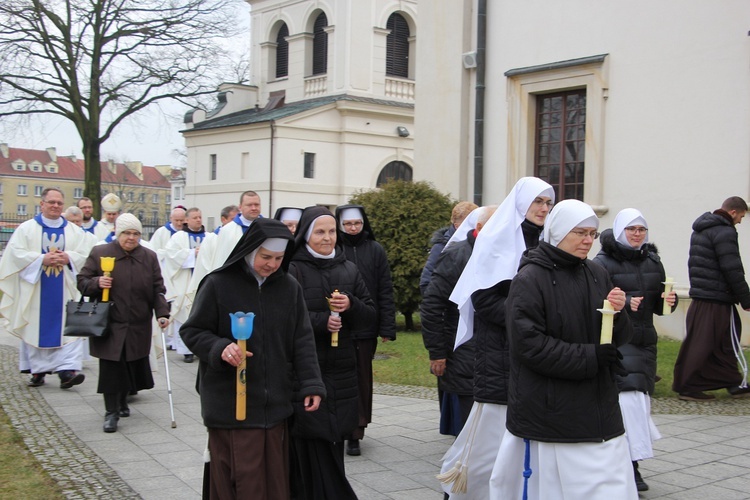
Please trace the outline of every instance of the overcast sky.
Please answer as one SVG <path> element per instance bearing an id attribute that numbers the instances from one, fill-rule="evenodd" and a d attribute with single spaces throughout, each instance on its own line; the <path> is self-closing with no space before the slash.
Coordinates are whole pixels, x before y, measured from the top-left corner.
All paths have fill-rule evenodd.
<path id="1" fill-rule="evenodd" d="M 167 113 L 162 113 L 156 107 L 147 109 L 140 114 L 120 124 L 111 138 L 102 145 L 101 152 L 102 161 L 112 159 L 118 162 L 131 161 L 139 161 L 148 166 L 163 165 L 184 166 L 184 157 L 174 151 L 185 151 L 183 136 L 178 132 L 183 128 L 182 117 L 187 109 L 180 103 L 169 105 L 161 105 Z M 73 155 L 83 158 L 81 141 L 72 123 L 56 115 L 46 114 L 33 117 L 29 126 L 4 127 L 0 142 L 6 142 L 10 147 L 42 150 L 52 146 L 56 148 L 58 155 L 65 156 Z"/>
<path id="2" fill-rule="evenodd" d="M 118 162 L 139 161 L 147 166 L 168 165 L 179 167 L 185 166 L 185 151 L 184 140 L 179 131 L 184 129 L 183 118 L 188 109 L 183 103 L 164 102 L 150 106 L 138 114 L 129 118 L 119 125 L 113 134 L 100 148 L 102 162 L 111 159 Z M 82 144 L 77 132 L 71 122 L 59 116 L 51 114 L 40 114 L 27 117 L 29 125 L 19 125 L 15 119 L 4 119 L 0 124 L 0 143 L 7 143 L 9 147 L 42 150 L 55 146 L 58 155 L 65 156 L 73 155 L 82 159 Z M 248 49 L 250 24 L 249 6 L 243 2 L 238 2 L 236 18 L 242 33 L 235 38 L 226 40 L 228 52 L 238 54 Z"/>

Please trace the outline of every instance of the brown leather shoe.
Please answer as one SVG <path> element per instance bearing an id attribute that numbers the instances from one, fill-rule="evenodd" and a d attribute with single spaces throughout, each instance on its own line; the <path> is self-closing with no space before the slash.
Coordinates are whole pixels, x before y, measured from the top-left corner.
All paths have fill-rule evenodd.
<path id="1" fill-rule="evenodd" d="M 714 395 L 703 393 L 705 392 L 693 392 L 689 393 L 682 393 L 678 395 L 679 400 L 691 401 L 704 402 L 711 401 L 716 399 Z"/>

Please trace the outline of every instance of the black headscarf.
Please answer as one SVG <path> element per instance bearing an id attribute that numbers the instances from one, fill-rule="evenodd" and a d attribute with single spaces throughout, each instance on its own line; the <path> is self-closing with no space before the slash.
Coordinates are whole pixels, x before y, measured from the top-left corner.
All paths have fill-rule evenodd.
<path id="1" fill-rule="evenodd" d="M 346 241 L 353 245 L 355 245 L 364 238 L 370 239 L 375 241 L 376 239 L 365 210 L 363 206 L 350 204 L 351 205 L 343 205 L 336 208 L 336 212 L 337 228 L 339 237 L 342 241 Z M 341 216 L 342 210 L 353 208 L 359 209 L 362 214 L 363 226 L 362 231 L 356 235 L 352 235 L 347 233 L 341 229 L 341 225 L 342 221 Z"/>
<path id="2" fill-rule="evenodd" d="M 264 241 L 270 238 L 279 238 L 288 240 L 288 241 L 281 267 L 286 272 L 294 250 L 293 238 L 288 228 L 282 223 L 274 219 L 266 218 L 257 218 L 240 239 L 223 265 L 213 272 L 221 271 L 229 268 L 243 261 L 244 257 L 248 255 L 261 246 Z"/>
<path id="3" fill-rule="evenodd" d="M 316 206 L 311 206 L 304 209 L 302 215 L 298 224 L 296 232 L 294 236 L 295 240 L 295 250 L 306 246 L 307 241 L 305 237 L 310 227 L 317 218 L 326 215 L 336 218 L 326 207 Z M 340 245 L 337 238 L 336 246 L 339 247 Z"/>

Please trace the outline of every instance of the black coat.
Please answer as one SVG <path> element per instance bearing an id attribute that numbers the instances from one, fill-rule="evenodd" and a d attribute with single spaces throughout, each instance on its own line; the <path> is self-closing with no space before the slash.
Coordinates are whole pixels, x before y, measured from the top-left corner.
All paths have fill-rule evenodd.
<path id="1" fill-rule="evenodd" d="M 688 264 L 690 283 L 690 298 L 729 304 L 740 303 L 744 309 L 750 308 L 750 290 L 745 279 L 744 268 L 740 256 L 737 232 L 729 214 L 720 209 L 712 213 L 705 213 L 693 222 Z"/>
<path id="2" fill-rule="evenodd" d="M 321 207 L 307 208 L 301 218 L 297 233 L 297 246 L 289 271 L 301 285 L 314 333 L 318 361 L 328 396 L 317 412 L 296 411 L 292 429 L 293 435 L 300 438 L 321 439 L 338 443 L 358 426 L 358 394 L 355 351 L 352 341 L 351 330 L 375 321 L 375 309 L 365 284 L 356 266 L 347 260 L 341 248 L 336 246 L 336 256 L 331 259 L 314 258 L 306 248 L 300 235 L 305 235 L 314 218 L 329 212 Z M 330 310 L 326 299 L 335 290 L 347 294 L 351 303 L 350 308 L 341 314 L 342 323 L 338 347 L 331 347 L 331 335 L 327 326 Z"/>
<path id="3" fill-rule="evenodd" d="M 420 307 L 420 312 L 423 340 L 425 346 L 429 353 L 429 360 L 446 359 L 445 375 L 438 377 L 438 387 L 444 391 L 460 395 L 469 396 L 473 395 L 473 386 L 475 342 L 473 338 L 454 351 L 454 347 L 459 319 L 459 312 L 457 306 L 449 298 L 471 255 L 475 239 L 471 229 L 466 240 L 453 244 L 442 252 L 438 260 L 429 285 L 426 290 Z"/>
<path id="4" fill-rule="evenodd" d="M 224 266 L 206 276 L 201 283 L 188 319 L 181 328 L 180 334 L 184 342 L 200 359 L 197 382 L 203 420 L 206 427 L 231 429 L 246 428 L 270 428 L 292 415 L 293 386 L 299 398 L 310 395 L 326 396 L 315 354 L 313 334 L 300 285 L 281 268 L 271 275 L 260 285 L 243 258 L 269 237 L 291 239 L 290 231 L 281 223 L 271 219 L 258 219 L 242 237 Z M 247 347 L 254 355 L 247 360 L 246 385 L 247 402 L 246 421 L 237 421 L 235 417 L 236 399 L 236 368 L 223 361 L 221 355 L 226 346 L 235 341 L 232 334 L 230 312 L 255 312 L 252 335 L 247 341 Z"/>
<path id="5" fill-rule="evenodd" d="M 396 327 L 395 318 L 396 312 L 393 287 L 390 269 L 385 250 L 375 239 L 373 235 L 363 207 L 354 205 L 338 206 L 335 214 L 340 221 L 340 210 L 351 207 L 359 208 L 362 212 L 364 217 L 364 228 L 358 235 L 351 235 L 339 230 L 338 237 L 347 259 L 355 264 L 364 280 L 375 308 L 377 320 L 352 330 L 352 336 L 355 340 L 381 337 L 396 340 Z"/>
<path id="6" fill-rule="evenodd" d="M 655 245 L 648 243 L 637 249 L 623 245 L 616 240 L 611 229 L 606 229 L 601 236 L 602 249 L 593 260 L 607 270 L 614 285 L 626 292 L 627 300 L 624 310 L 630 317 L 633 328 L 633 336 L 630 342 L 618 348 L 623 356 L 622 362 L 629 375 L 616 378 L 620 391 L 637 391 L 653 394 L 655 381 L 658 336 L 653 323 L 653 314 L 662 315 L 664 300 L 660 297 L 664 290 L 666 275 Z M 637 311 L 632 311 L 630 301 L 632 297 L 643 297 Z"/>
<path id="7" fill-rule="evenodd" d="M 499 404 L 507 404 L 509 371 L 509 347 L 507 339 L 505 305 L 512 280 L 505 280 L 487 289 L 477 291 L 471 296 L 474 309 L 474 327 L 473 338 L 475 342 L 474 387 L 474 400 L 480 402 Z M 539 243 L 539 238 L 543 228 L 524 219 L 522 226 L 526 248 L 535 248 Z"/>
<path id="8" fill-rule="evenodd" d="M 442 251 L 449 240 L 456 230 L 455 226 L 453 224 L 439 229 L 433 233 L 430 242 L 430 248 L 428 254 L 427 260 L 420 276 L 420 282 L 419 284 L 421 293 L 423 296 L 430 282 L 437 262 L 440 256 Z"/>
<path id="9" fill-rule="evenodd" d="M 542 241 L 537 248 L 528 251 L 522 259 L 519 271 L 513 280 L 506 304 L 508 336 L 510 344 L 510 373 L 507 427 L 515 436 L 546 442 L 601 442 L 623 434 L 624 430 L 615 381 L 609 367 L 599 370 L 595 348 L 600 341 L 602 315 L 595 310 L 600 308 L 613 286 L 605 269 L 589 260 L 582 260 Z M 628 342 L 632 336 L 632 328 L 628 315 L 616 314 L 614 321 L 613 341 L 617 346 Z"/>

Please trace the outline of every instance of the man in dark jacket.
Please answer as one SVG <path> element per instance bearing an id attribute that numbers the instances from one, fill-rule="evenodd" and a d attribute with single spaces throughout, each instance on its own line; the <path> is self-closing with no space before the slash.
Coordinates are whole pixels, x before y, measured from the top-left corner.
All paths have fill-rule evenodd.
<path id="1" fill-rule="evenodd" d="M 708 401 L 716 398 L 702 391 L 726 388 L 732 397 L 744 397 L 750 395 L 750 390 L 747 386 L 747 374 L 739 373 L 737 366 L 738 358 L 742 353 L 739 343 L 741 335 L 741 322 L 734 304 L 739 303 L 746 310 L 750 310 L 750 290 L 746 281 L 738 245 L 738 236 L 735 226 L 740 223 L 747 211 L 747 204 L 741 197 L 730 197 L 713 213 L 704 213 L 693 223 L 688 265 L 689 271 L 691 303 L 686 316 L 687 332 L 674 367 L 673 390 L 678 393 L 680 399 L 696 401 Z"/>
<path id="2" fill-rule="evenodd" d="M 184 342 L 200 359 L 197 384 L 201 400 L 202 416 L 209 433 L 208 447 L 212 457 L 210 464 L 210 498 L 289 498 L 288 432 L 286 421 L 293 413 L 293 383 L 307 412 L 315 411 L 326 394 L 316 357 L 314 338 L 301 286 L 286 272 L 293 248 L 291 233 L 281 222 L 270 219 L 257 219 L 242 237 L 222 267 L 206 276 L 200 286 L 189 317 L 180 332 Z M 255 313 L 253 333 L 247 341 L 246 396 L 246 419 L 236 419 L 236 380 L 242 352 L 233 339 L 230 314 L 238 311 Z"/>
<path id="3" fill-rule="evenodd" d="M 429 284 L 438 259 L 449 240 L 467 216 L 474 210 L 478 208 L 476 204 L 466 201 L 462 201 L 455 205 L 452 210 L 450 225 L 439 229 L 433 233 L 430 243 L 430 248 L 427 260 L 420 277 L 420 291 L 423 296 Z"/>
<path id="4" fill-rule="evenodd" d="M 464 234 L 456 233 L 457 241 L 446 247 L 438 260 L 430 283 L 426 290 L 420 307 L 423 341 L 426 348 L 429 352 L 430 370 L 438 379 L 439 399 L 441 412 L 440 433 L 457 436 L 468 418 L 473 402 L 474 350 L 474 341 L 470 340 L 454 350 L 459 317 L 458 307 L 449 298 L 471 255 L 477 234 L 495 211 L 496 207 L 482 207 L 475 210 L 476 224 Z"/>
<path id="5" fill-rule="evenodd" d="M 393 288 L 390 270 L 385 250 L 376 240 L 363 206 L 355 205 L 346 205 L 336 208 L 336 216 L 339 232 L 339 239 L 348 260 L 356 265 L 364 280 L 375 307 L 376 320 L 352 329 L 352 339 L 356 353 L 359 399 L 359 425 L 349 437 L 346 448 L 346 454 L 357 456 L 361 454 L 359 441 L 364 437 L 364 430 L 372 419 L 372 406 L 373 388 L 372 363 L 377 347 L 377 336 L 381 337 L 384 342 L 396 339 L 395 308 Z"/>

